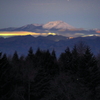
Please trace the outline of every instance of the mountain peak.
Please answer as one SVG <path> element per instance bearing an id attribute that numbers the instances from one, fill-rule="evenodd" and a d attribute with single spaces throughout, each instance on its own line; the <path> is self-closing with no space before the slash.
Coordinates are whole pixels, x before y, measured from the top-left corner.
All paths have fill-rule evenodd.
<path id="1" fill-rule="evenodd" d="M 50 22 L 49 22 L 43 25 L 43 28 L 48 29 L 53 29 L 51 28 L 60 29 L 76 29 L 74 27 L 62 21 L 52 21 Z"/>
<path id="2" fill-rule="evenodd" d="M 21 27 L 24 27 L 22 28 L 29 27 L 34 27 L 37 26 L 35 27 L 39 26 L 43 26 L 40 24 L 29 24 Z"/>

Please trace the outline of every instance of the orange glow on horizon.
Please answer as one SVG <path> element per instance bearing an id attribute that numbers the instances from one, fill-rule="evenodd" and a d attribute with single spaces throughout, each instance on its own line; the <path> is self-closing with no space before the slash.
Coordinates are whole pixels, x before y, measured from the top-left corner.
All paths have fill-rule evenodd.
<path id="1" fill-rule="evenodd" d="M 20 36 L 31 35 L 35 36 L 39 35 L 43 35 L 44 36 L 49 34 L 47 33 L 37 33 L 33 32 L 21 31 L 14 31 L 10 32 L 12 31 L 8 32 L 4 31 L 6 32 L 0 32 L 0 36 Z"/>
<path id="2" fill-rule="evenodd" d="M 96 31 L 96 33 L 100 33 L 100 31 Z"/>
<path id="3" fill-rule="evenodd" d="M 50 33 L 49 31 L 48 35 L 56 35 L 56 33 Z"/>
<path id="4" fill-rule="evenodd" d="M 69 39 L 73 39 L 75 37 L 69 37 Z"/>

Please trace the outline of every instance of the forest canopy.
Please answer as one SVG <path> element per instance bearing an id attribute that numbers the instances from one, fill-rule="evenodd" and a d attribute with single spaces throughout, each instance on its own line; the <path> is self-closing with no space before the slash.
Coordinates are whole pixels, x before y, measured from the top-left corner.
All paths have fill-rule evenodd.
<path id="1" fill-rule="evenodd" d="M 79 45 L 75 45 L 71 51 L 69 47 L 66 48 L 66 49 L 60 56 L 59 58 L 56 57 L 56 53 L 53 49 L 51 53 L 49 50 L 42 51 L 39 47 L 35 53 L 31 46 L 26 56 L 19 56 L 17 52 L 17 51 L 10 57 L 9 57 L 1 52 L 0 55 L 0 100 L 100 100 L 100 55 L 96 56 L 92 53 L 90 47 L 80 43 Z"/>

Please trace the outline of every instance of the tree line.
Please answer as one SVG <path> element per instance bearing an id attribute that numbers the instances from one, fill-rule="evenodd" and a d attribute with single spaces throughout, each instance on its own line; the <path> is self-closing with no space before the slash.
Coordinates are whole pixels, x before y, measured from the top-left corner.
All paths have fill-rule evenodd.
<path id="1" fill-rule="evenodd" d="M 48 50 L 41 50 L 39 47 L 35 53 L 34 54 L 32 47 L 30 47 L 27 56 L 19 56 L 15 50 L 15 52 L 11 57 L 7 57 L 7 55 L 2 53 L 0 53 L 0 100 L 100 100 L 100 55 L 96 56 L 92 54 L 90 47 L 83 44 L 83 43 L 79 43 L 81 44 L 75 45 L 71 50 L 68 46 L 66 49 L 60 56 L 58 59 L 54 50 L 51 52 Z"/>

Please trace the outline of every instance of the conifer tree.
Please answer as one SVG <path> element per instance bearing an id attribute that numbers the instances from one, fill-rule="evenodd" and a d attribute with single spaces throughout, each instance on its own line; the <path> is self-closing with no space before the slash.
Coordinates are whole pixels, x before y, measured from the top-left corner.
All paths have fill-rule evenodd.
<path id="1" fill-rule="evenodd" d="M 76 75 L 76 73 L 77 73 L 80 61 L 79 55 L 77 50 L 76 45 L 75 45 L 72 50 L 72 60 L 71 64 L 72 62 L 71 68 L 72 74 Z"/>
<path id="2" fill-rule="evenodd" d="M 2 52 L 0 52 L 0 59 L 2 55 Z"/>
<path id="3" fill-rule="evenodd" d="M 43 98 L 48 94 L 50 86 L 50 82 L 51 78 L 49 74 L 48 76 L 48 72 L 47 74 L 44 69 L 42 69 L 38 71 L 38 73 L 34 79 L 33 83 L 32 81 L 31 84 L 31 94 L 30 98 L 35 100 L 39 100 Z"/>
<path id="4" fill-rule="evenodd" d="M 28 52 L 27 59 L 28 61 L 28 59 L 32 61 L 33 61 L 34 55 L 32 47 L 30 47 Z"/>
<path id="5" fill-rule="evenodd" d="M 30 100 L 30 83 L 31 85 L 30 76 L 32 70 L 33 72 L 34 64 L 34 55 L 32 47 L 30 47 L 28 53 L 27 57 L 26 58 L 26 63 L 24 64 L 26 64 L 25 68 L 26 72 L 26 84 L 25 82 L 26 86 L 26 93 L 27 97 L 26 95 L 27 100 Z"/>
<path id="6" fill-rule="evenodd" d="M 15 51 L 12 58 L 12 62 L 16 64 L 18 63 L 19 59 L 17 52 L 18 51 Z"/>
<path id="7" fill-rule="evenodd" d="M 10 99 L 14 88 L 13 89 L 12 82 L 11 70 L 11 66 L 8 61 L 6 54 L 5 54 L 1 57 L 0 62 L 0 100 L 9 100 Z"/>
<path id="8" fill-rule="evenodd" d="M 80 80 L 79 80 L 83 85 L 84 83 L 84 86 L 88 88 L 90 91 L 91 89 L 92 94 L 91 95 L 91 100 L 97 100 L 96 95 L 97 94 L 96 89 L 100 83 L 100 75 L 98 71 L 99 71 L 97 66 L 97 62 L 95 57 L 94 56 L 91 52 L 89 47 L 87 47 L 84 55 L 83 58 L 80 63 L 81 63 L 79 70 L 80 76 L 79 74 Z"/>
<path id="9" fill-rule="evenodd" d="M 64 70 L 62 71 L 66 72 L 70 71 L 72 58 L 72 55 L 70 50 L 68 46 L 64 53 L 61 54 L 59 60 L 60 66 L 61 66 L 60 70 Z"/>
<path id="10" fill-rule="evenodd" d="M 41 49 L 40 51 L 40 48 L 38 48 L 35 54 L 35 60 L 36 68 L 39 69 L 40 69 L 40 65 L 41 65 L 44 58 L 42 58 L 44 53 Z"/>
<path id="11" fill-rule="evenodd" d="M 36 56 L 41 57 L 42 51 L 41 52 L 40 48 L 38 48 L 35 54 Z"/>
<path id="12" fill-rule="evenodd" d="M 33 52 L 32 46 L 31 48 L 30 46 L 27 57 L 26 58 L 26 62 L 29 67 L 27 68 L 35 68 L 35 60 L 36 58 L 34 53 Z"/>
<path id="13" fill-rule="evenodd" d="M 55 52 L 55 50 L 53 50 L 51 54 L 53 59 L 53 60 L 57 60 Z"/>
<path id="14" fill-rule="evenodd" d="M 46 52 L 45 50 L 42 54 L 41 59 L 41 64 L 40 65 L 43 70 L 46 70 L 44 71 L 53 77 L 56 73 L 58 69 L 58 68 L 57 64 L 56 64 L 54 59 L 53 59 L 51 54 L 50 53 L 48 49 Z"/>

